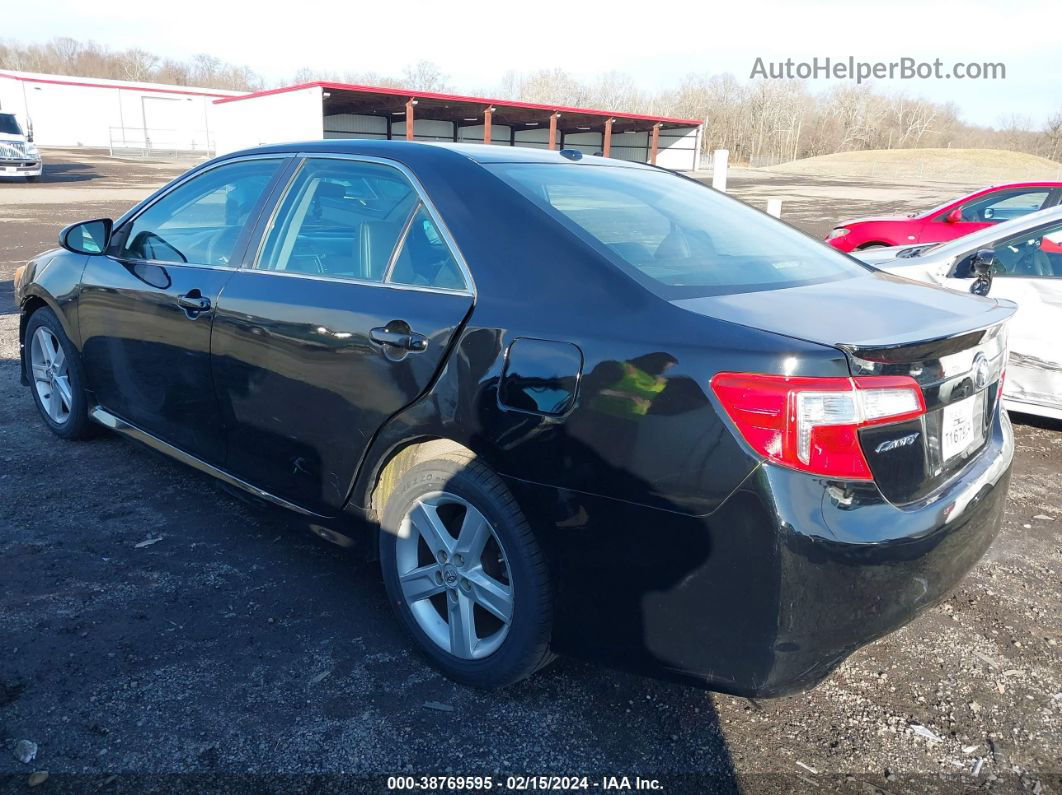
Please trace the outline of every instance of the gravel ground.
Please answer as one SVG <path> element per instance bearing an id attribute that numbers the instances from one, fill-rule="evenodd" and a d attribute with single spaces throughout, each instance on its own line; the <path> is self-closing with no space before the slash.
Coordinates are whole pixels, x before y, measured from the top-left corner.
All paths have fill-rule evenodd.
<path id="1" fill-rule="evenodd" d="M 375 567 L 313 537 L 286 515 L 236 499 L 207 477 L 112 435 L 83 443 L 60 442 L 38 421 L 29 393 L 17 383 L 17 316 L 11 295 L 13 269 L 53 241 L 59 227 L 74 220 L 116 214 L 179 169 L 167 165 L 125 164 L 81 153 L 50 152 L 44 181 L 40 185 L 0 184 L 0 666 L 0 790 L 20 792 L 49 772 L 40 791 L 299 790 L 385 785 L 356 776 L 406 772 L 577 774 L 658 777 L 666 791 L 1001 791 L 1062 792 L 1062 577 L 1062 425 L 1016 415 L 1017 457 L 1005 527 L 988 554 L 951 597 L 903 629 L 858 652 L 811 693 L 763 702 L 721 696 L 562 660 L 529 681 L 493 695 L 463 689 L 436 674 L 409 651 L 389 611 Z M 766 196 L 785 196 L 785 218 L 819 236 L 837 218 L 877 209 L 910 209 L 958 193 L 954 185 L 873 186 L 876 203 L 862 182 L 735 171 L 731 191 L 757 205 Z M 35 760 L 19 762 L 23 739 L 37 744 Z"/>

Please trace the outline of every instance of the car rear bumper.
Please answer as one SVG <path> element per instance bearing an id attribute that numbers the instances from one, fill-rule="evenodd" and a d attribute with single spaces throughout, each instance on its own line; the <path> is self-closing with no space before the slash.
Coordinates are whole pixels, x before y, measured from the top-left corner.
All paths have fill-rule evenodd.
<path id="1" fill-rule="evenodd" d="M 922 502 L 900 509 L 886 502 L 873 486 L 844 490 L 814 477 L 773 466 L 760 466 L 729 499 L 708 517 L 694 517 L 513 481 L 509 484 L 543 538 L 557 585 L 555 649 L 610 665 L 745 696 L 771 697 L 811 688 L 856 649 L 899 627 L 946 596 L 987 550 L 1000 526 L 1013 452 L 1011 429 L 1005 414 L 998 413 L 985 449 L 958 477 Z"/>

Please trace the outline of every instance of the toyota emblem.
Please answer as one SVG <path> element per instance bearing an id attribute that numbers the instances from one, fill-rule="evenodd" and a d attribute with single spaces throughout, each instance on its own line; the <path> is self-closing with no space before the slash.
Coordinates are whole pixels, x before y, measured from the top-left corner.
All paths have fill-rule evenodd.
<path id="1" fill-rule="evenodd" d="M 974 359 L 972 367 L 972 373 L 975 389 L 979 391 L 987 386 L 989 377 L 989 364 L 984 354 L 979 352 Z"/>

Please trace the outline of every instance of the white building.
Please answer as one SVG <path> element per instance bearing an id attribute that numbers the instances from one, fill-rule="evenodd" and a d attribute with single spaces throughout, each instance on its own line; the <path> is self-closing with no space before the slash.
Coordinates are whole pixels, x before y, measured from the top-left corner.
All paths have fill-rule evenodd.
<path id="1" fill-rule="evenodd" d="M 209 89 L 8 71 L 0 71 L 0 111 L 15 114 L 25 128 L 32 129 L 35 142 L 41 146 L 113 148 L 123 150 L 212 152 L 215 148 L 212 126 L 213 100 L 244 93 Z"/>

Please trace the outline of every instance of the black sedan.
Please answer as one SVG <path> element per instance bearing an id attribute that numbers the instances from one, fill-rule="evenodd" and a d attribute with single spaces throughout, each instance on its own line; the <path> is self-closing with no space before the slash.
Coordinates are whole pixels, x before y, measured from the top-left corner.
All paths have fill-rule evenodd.
<path id="1" fill-rule="evenodd" d="M 370 541 L 398 617 L 429 661 L 460 682 L 491 688 L 520 680 L 561 652 L 743 695 L 774 696 L 815 685 L 857 647 L 900 626 L 944 596 L 987 549 L 999 527 L 1013 451 L 1011 429 L 1000 404 L 1010 304 L 921 285 L 877 271 L 692 180 L 656 168 L 562 151 L 351 140 L 264 147 L 214 159 L 167 185 L 117 220 L 92 220 L 63 230 L 60 248 L 33 259 L 17 278 L 23 375 L 43 420 L 60 438 L 81 438 L 103 425 L 302 516 L 316 533 L 344 545 Z"/>

